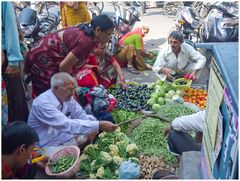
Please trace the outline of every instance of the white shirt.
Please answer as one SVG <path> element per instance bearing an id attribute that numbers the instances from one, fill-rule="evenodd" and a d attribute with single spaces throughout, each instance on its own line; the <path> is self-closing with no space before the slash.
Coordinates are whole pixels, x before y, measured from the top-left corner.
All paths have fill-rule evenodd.
<path id="1" fill-rule="evenodd" d="M 203 68 L 206 62 L 206 58 L 199 52 L 195 50 L 192 46 L 187 44 L 188 43 L 182 43 L 181 45 L 181 49 L 177 58 L 176 56 L 172 51 L 170 45 L 168 45 L 162 49 L 158 55 L 155 63 L 153 67 L 153 70 L 161 80 L 165 81 L 165 80 L 167 76 L 164 74 L 160 74 L 158 73 L 161 68 L 170 68 L 176 73 L 181 73 L 185 71 L 194 70 L 200 69 Z"/>
<path id="2" fill-rule="evenodd" d="M 73 97 L 68 102 L 64 102 L 62 106 L 52 91 L 49 89 L 34 99 L 28 121 L 28 125 L 34 128 L 38 134 L 40 139 L 39 144 L 40 147 L 49 146 L 58 146 L 63 144 L 78 135 L 83 135 L 91 133 L 99 129 L 99 121 L 97 121 L 95 117 L 86 114 L 86 113 L 77 102 Z"/>
<path id="3" fill-rule="evenodd" d="M 172 127 L 174 130 L 186 132 L 188 131 L 192 131 L 203 132 L 204 128 L 205 120 L 205 110 L 201 111 L 200 111 L 194 114 L 180 117 L 177 118 L 172 121 Z"/>

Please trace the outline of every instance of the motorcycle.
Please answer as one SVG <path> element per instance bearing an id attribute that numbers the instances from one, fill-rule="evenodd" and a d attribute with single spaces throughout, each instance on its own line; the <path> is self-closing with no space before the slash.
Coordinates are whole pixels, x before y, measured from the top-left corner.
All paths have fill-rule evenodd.
<path id="1" fill-rule="evenodd" d="M 238 41 L 238 2 L 222 2 L 214 4 L 214 5 L 204 21 L 204 23 L 200 30 L 200 36 L 201 42 L 231 42 Z"/>
<path id="2" fill-rule="evenodd" d="M 182 32 L 184 36 L 184 39 L 186 39 L 190 40 L 194 42 L 198 42 L 199 40 L 199 31 L 202 24 L 202 21 L 198 15 L 198 13 L 191 7 L 185 7 L 177 14 L 177 18 L 175 23 L 176 27 L 177 30 Z"/>
<path id="3" fill-rule="evenodd" d="M 33 44 L 36 42 L 42 37 L 57 29 L 57 27 L 60 22 L 60 11 L 58 6 L 56 5 L 52 5 L 44 4 L 45 8 L 41 10 L 41 14 L 39 14 L 36 10 L 31 8 L 27 6 L 22 9 L 21 10 L 18 14 L 17 18 L 20 29 L 23 33 L 24 35 L 25 41 L 29 48 L 30 48 L 35 45 Z"/>
<path id="4" fill-rule="evenodd" d="M 133 29 L 133 27 L 137 21 L 140 21 L 139 16 L 140 18 L 140 15 L 138 11 L 133 7 L 132 6 L 130 7 L 125 6 L 123 3 L 119 2 L 112 2 L 112 4 L 116 13 L 113 19 L 115 25 L 115 29 L 113 34 L 112 35 L 111 39 L 108 43 L 108 50 L 109 50 L 111 55 L 115 55 L 117 51 L 117 44 L 119 40 L 123 35 L 128 33 L 129 32 Z"/>

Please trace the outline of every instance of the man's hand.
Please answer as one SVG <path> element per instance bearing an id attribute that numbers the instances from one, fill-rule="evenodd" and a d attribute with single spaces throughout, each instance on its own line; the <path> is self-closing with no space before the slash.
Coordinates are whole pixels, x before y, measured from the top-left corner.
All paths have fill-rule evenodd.
<path id="1" fill-rule="evenodd" d="M 189 78 L 193 80 L 196 80 L 196 71 L 194 71 L 190 74 Z"/>
<path id="2" fill-rule="evenodd" d="M 99 133 L 99 131 L 95 131 L 97 132 L 94 132 L 90 134 L 87 135 L 87 136 L 90 141 L 91 144 Z"/>
<path id="3" fill-rule="evenodd" d="M 119 127 L 118 126 L 109 121 L 106 121 L 102 120 L 100 121 L 99 122 L 99 129 L 104 130 L 102 131 L 110 132 L 115 130 Z"/>
<path id="4" fill-rule="evenodd" d="M 171 128 L 172 127 L 167 127 L 169 128 L 165 128 L 164 131 L 164 136 L 166 137 L 168 135 Z"/>
<path id="5" fill-rule="evenodd" d="M 160 71 L 160 73 L 162 73 L 168 76 L 168 77 L 172 77 L 173 73 L 173 70 L 169 68 L 161 68 Z"/>
<path id="6" fill-rule="evenodd" d="M 8 65 L 6 69 L 6 74 L 10 76 L 14 76 L 20 73 L 20 69 L 19 68 L 14 66 Z"/>

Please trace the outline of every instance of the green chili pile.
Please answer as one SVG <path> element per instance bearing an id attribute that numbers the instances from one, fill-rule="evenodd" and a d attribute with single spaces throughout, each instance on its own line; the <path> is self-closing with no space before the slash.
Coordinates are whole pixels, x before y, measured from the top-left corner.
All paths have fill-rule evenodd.
<path id="1" fill-rule="evenodd" d="M 188 107 L 183 104 L 179 103 L 170 103 L 172 104 L 168 104 L 161 106 L 161 107 L 156 114 L 160 116 L 161 118 L 161 116 L 168 119 L 169 121 L 173 121 L 176 118 L 181 116 L 190 115 L 194 113 L 194 111 Z"/>
<path id="2" fill-rule="evenodd" d="M 66 155 L 68 156 L 64 156 L 55 161 L 50 162 L 50 171 L 53 173 L 58 173 L 63 172 L 70 168 L 72 166 L 76 159 L 75 156 L 71 155 Z"/>
<path id="3" fill-rule="evenodd" d="M 133 130 L 132 135 L 131 137 L 138 147 L 140 152 L 143 154 L 148 155 L 155 155 L 163 158 L 167 165 L 168 164 L 173 164 L 176 162 L 176 158 L 167 150 L 167 139 L 164 135 L 164 129 L 168 127 L 169 127 L 169 123 L 163 122 L 158 119 L 152 118 L 147 118 L 143 120 L 143 121 L 138 127 Z"/>

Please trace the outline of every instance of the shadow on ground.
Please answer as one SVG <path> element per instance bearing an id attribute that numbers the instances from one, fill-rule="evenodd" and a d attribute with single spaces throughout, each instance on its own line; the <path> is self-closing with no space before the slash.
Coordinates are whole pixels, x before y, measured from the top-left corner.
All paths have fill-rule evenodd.
<path id="1" fill-rule="evenodd" d="M 160 48 L 158 47 L 162 45 L 166 42 L 166 38 L 159 38 L 155 39 L 146 39 L 144 42 L 145 49 L 149 51 L 150 50 L 155 50 Z"/>

